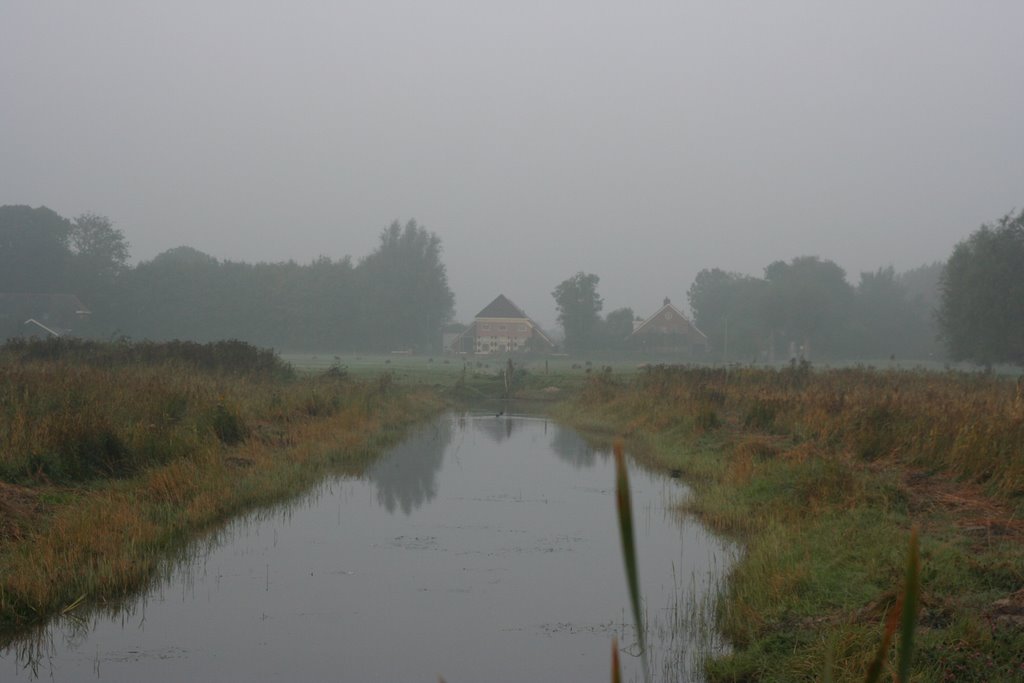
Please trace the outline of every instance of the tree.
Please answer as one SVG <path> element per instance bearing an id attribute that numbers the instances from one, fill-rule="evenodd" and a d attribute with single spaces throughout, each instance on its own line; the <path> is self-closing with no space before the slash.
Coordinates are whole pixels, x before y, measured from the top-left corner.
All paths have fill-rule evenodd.
<path id="1" fill-rule="evenodd" d="M 951 357 L 957 360 L 968 360 L 988 366 L 999 361 L 1024 365 L 1024 209 L 1016 216 L 1008 214 L 1000 219 L 996 225 L 983 225 L 966 240 L 958 244 L 947 262 L 941 281 L 941 300 L 938 319 L 941 335 Z"/>
<path id="2" fill-rule="evenodd" d="M 416 220 L 409 220 L 403 228 L 396 220 L 381 233 L 379 247 L 360 262 L 356 269 L 364 327 L 364 342 L 368 347 L 386 350 L 412 348 L 422 350 L 438 350 L 440 345 L 442 328 L 454 313 L 454 296 L 448 286 L 446 269 L 440 258 L 441 242 L 438 236 L 417 225 Z"/>
<path id="3" fill-rule="evenodd" d="M 832 261 L 813 256 L 796 257 L 790 262 L 776 261 L 765 268 L 765 278 L 769 284 L 769 294 L 767 310 L 771 327 L 779 336 L 780 341 L 801 344 L 810 343 L 813 349 L 823 350 L 833 356 L 849 349 L 848 323 L 854 298 L 854 290 L 846 280 L 844 270 Z"/>
<path id="4" fill-rule="evenodd" d="M 754 357 L 769 348 L 771 331 L 765 316 L 768 291 L 768 284 L 765 280 L 735 273 L 731 273 L 715 268 L 700 271 L 686 294 L 694 317 L 694 324 L 707 335 L 711 347 L 732 358 Z"/>
<path id="5" fill-rule="evenodd" d="M 114 228 L 108 217 L 87 213 L 79 216 L 74 220 L 70 232 L 70 244 L 74 258 L 78 291 L 90 300 L 107 295 L 119 276 L 127 270 L 127 262 L 129 257 L 128 244 L 122 232 Z"/>
<path id="6" fill-rule="evenodd" d="M 552 293 L 558 312 L 558 319 L 565 333 L 565 343 L 567 350 L 577 352 L 592 349 L 599 343 L 598 337 L 601 321 L 599 314 L 603 306 L 603 300 L 597 293 L 598 275 L 578 273 L 559 284 Z"/>
<path id="7" fill-rule="evenodd" d="M 604 344 L 607 349 L 620 350 L 626 347 L 627 341 L 633 330 L 634 310 L 629 307 L 623 307 L 608 313 L 603 324 L 603 329 L 605 340 Z"/>
<path id="8" fill-rule="evenodd" d="M 43 207 L 33 208 L 22 205 L 0 206 L 0 292 L 21 292 L 52 293 L 65 291 L 71 284 L 69 264 L 72 257 L 68 244 L 71 225 L 69 221 L 50 209 Z"/>

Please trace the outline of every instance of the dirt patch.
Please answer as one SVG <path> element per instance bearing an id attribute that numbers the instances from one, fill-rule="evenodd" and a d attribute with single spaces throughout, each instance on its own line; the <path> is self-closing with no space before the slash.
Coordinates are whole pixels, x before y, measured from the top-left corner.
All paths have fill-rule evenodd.
<path id="1" fill-rule="evenodd" d="M 937 513 L 951 516 L 955 525 L 968 535 L 981 539 L 997 537 L 1004 539 L 1016 537 L 1024 540 L 1024 520 L 1016 519 L 1008 507 L 989 496 L 977 485 L 955 481 L 951 476 L 940 474 L 931 474 L 917 470 L 905 469 L 901 478 L 904 489 L 908 496 L 908 504 L 911 516 L 923 522 L 928 515 Z"/>
<path id="2" fill-rule="evenodd" d="M 1024 629 L 1024 588 L 1010 595 L 1006 598 L 994 601 L 987 612 L 986 617 L 993 626 L 1017 629 Z"/>

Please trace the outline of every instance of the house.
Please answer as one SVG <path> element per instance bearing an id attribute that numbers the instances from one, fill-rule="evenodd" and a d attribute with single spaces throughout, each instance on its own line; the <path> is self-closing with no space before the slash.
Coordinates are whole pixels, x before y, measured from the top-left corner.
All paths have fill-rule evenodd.
<path id="1" fill-rule="evenodd" d="M 0 293 L 0 339 L 23 336 L 35 336 L 44 337 L 65 335 L 77 328 L 91 313 L 75 295 L 56 293 Z"/>
<path id="2" fill-rule="evenodd" d="M 629 346 L 635 350 L 650 354 L 669 355 L 683 355 L 691 357 L 700 357 L 708 351 L 708 341 L 706 335 L 702 332 L 678 309 L 672 304 L 669 298 L 665 298 L 662 307 L 654 314 L 642 322 L 634 323 L 634 329 L 628 340 Z"/>
<path id="3" fill-rule="evenodd" d="M 468 328 L 445 349 L 458 353 L 490 354 L 522 352 L 539 352 L 552 350 L 554 344 L 533 320 L 504 295 L 500 295 L 478 313 Z"/>

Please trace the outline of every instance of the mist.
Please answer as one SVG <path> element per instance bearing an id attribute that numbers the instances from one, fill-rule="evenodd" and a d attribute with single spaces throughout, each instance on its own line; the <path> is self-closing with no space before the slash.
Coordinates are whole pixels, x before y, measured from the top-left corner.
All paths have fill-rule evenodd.
<path id="1" fill-rule="evenodd" d="M 834 260 L 854 285 L 859 273 L 890 265 L 901 271 L 947 258 L 954 245 L 980 224 L 1012 211 L 1020 203 L 1024 56 L 1016 46 L 1024 8 L 1014 3 L 870 3 L 839 7 L 808 3 L 649 4 L 644 9 L 608 3 L 485 5 L 477 3 L 177 3 L 166 6 L 128 3 L 14 2 L 0 10 L 0 77 L 5 103 L 0 112 L 0 204 L 44 205 L 67 217 L 91 211 L 110 217 L 128 240 L 135 263 L 184 244 L 218 258 L 251 262 L 365 256 L 391 221 L 413 219 L 440 237 L 457 319 L 466 321 L 501 292 L 546 326 L 556 320 L 552 289 L 576 271 L 598 273 L 607 312 L 624 305 L 651 314 L 666 295 L 681 304 L 698 271 L 711 267 L 761 277 L 767 264 L 808 254 Z"/>

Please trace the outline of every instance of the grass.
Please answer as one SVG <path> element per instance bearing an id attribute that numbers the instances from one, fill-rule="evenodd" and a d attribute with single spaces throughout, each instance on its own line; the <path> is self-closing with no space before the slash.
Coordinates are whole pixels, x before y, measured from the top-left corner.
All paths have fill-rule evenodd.
<path id="1" fill-rule="evenodd" d="M 848 368 L 826 371 L 639 367 L 637 362 L 518 358 L 507 391 L 504 361 L 398 356 L 290 356 L 297 369 L 242 347 L 187 345 L 138 349 L 51 345 L 43 348 L 8 347 L 0 352 L 0 630 L 9 633 L 60 611 L 104 603 L 141 587 L 159 571 L 161 559 L 237 512 L 300 492 L 331 470 L 358 471 L 377 449 L 399 437 L 402 427 L 442 408 L 443 400 L 470 402 L 509 395 L 544 400 L 563 420 L 600 436 L 626 435 L 634 454 L 682 473 L 695 492 L 684 505 L 713 529 L 741 540 L 747 550 L 730 577 L 715 618 L 734 648 L 707 665 L 712 681 L 820 680 L 828 661 L 831 680 L 864 680 L 876 660 L 880 671 L 907 680 L 1023 680 L 1024 624 L 1024 399 L 1014 382 L 989 376 Z M 879 646 L 890 632 L 908 562 L 904 549 L 914 525 L 920 529 L 920 614 L 910 674 L 898 672 L 908 659 Z"/>
<path id="2" fill-rule="evenodd" d="M 734 646 L 733 652 L 707 664 L 711 680 L 820 680 L 826 660 L 832 662 L 833 680 L 864 680 L 885 632 L 886 616 L 896 603 L 907 564 L 905 551 L 912 526 L 920 527 L 920 616 L 912 671 L 900 680 L 1022 680 L 1024 643 L 1024 537 L 1022 533 L 1021 408 L 1015 383 L 991 377 L 848 369 L 824 372 L 652 368 L 629 379 L 602 376 L 592 379 L 574 401 L 561 405 L 560 416 L 571 423 L 607 435 L 626 434 L 634 448 L 664 467 L 681 470 L 695 492 L 685 505 L 713 528 L 742 540 L 747 550 L 730 577 L 716 620 Z"/>
<path id="3" fill-rule="evenodd" d="M 284 364 L 240 346 L 135 347 L 102 345 L 35 348 L 18 343 L 0 350 L 0 629 L 6 638 L 57 613 L 84 605 L 99 605 L 140 589 L 155 576 L 164 559 L 199 533 L 242 511 L 301 493 L 329 472 L 358 472 L 383 447 L 398 440 L 404 427 L 437 412 L 444 406 L 434 391 L 395 384 L 386 373 L 372 380 L 326 374 L 297 376 Z"/>

